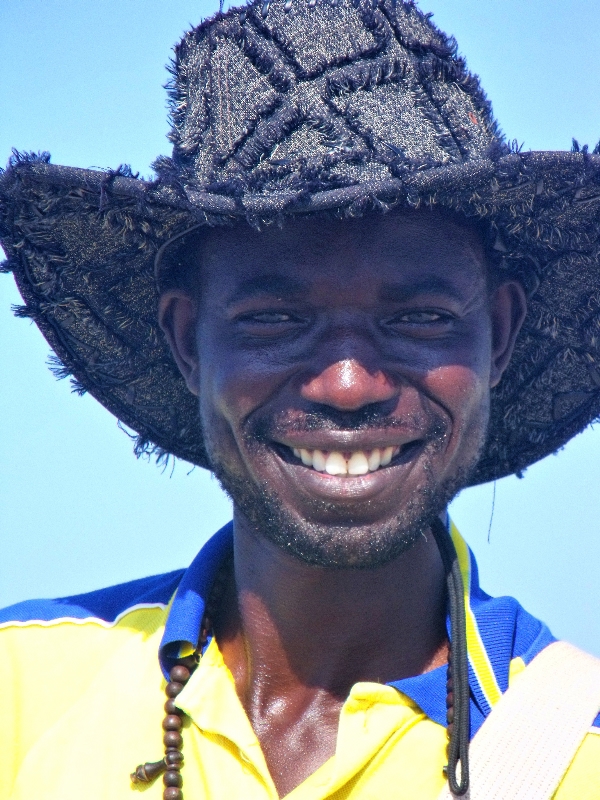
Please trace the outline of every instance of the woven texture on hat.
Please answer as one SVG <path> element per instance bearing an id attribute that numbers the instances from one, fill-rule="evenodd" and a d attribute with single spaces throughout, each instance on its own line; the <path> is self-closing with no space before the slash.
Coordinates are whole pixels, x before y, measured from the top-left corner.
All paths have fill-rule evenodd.
<path id="1" fill-rule="evenodd" d="M 196 191 L 236 199 L 252 217 L 285 210 L 304 202 L 315 193 L 348 189 L 360 184 L 376 195 L 381 184 L 418 169 L 479 159 L 491 146 L 504 152 L 490 108 L 476 78 L 469 74 L 463 60 L 456 57 L 456 42 L 433 27 L 427 18 L 410 3 L 339 0 L 295 0 L 290 4 L 276 0 L 220 15 L 188 33 L 176 49 L 171 96 L 173 158 L 157 160 L 155 167 L 163 180 L 174 179 L 192 199 Z"/>
<path id="2" fill-rule="evenodd" d="M 25 304 L 16 310 L 17 315 L 34 319 L 56 354 L 52 368 L 58 378 L 71 375 L 76 393 L 89 392 L 138 435 L 137 451 L 154 450 L 156 442 L 165 443 L 165 428 L 187 442 L 187 461 L 206 463 L 194 398 L 180 385 L 181 378 L 157 323 L 157 295 L 152 266 L 158 244 L 178 230 L 178 226 L 189 224 L 189 214 L 171 207 L 169 215 L 131 189 L 134 182 L 125 171 L 111 174 L 92 173 L 76 188 L 61 180 L 70 170 L 54 170 L 51 191 L 22 175 L 13 188 L 19 191 L 10 206 L 11 239 L 3 241 L 11 257 L 6 266 L 12 268 Z"/>
<path id="3" fill-rule="evenodd" d="M 156 161 L 158 180 L 145 183 L 124 169 L 104 172 L 51 165 L 46 157 L 16 156 L 0 179 L 0 237 L 26 306 L 17 312 L 36 321 L 60 360 L 58 375 L 73 374 L 77 391 L 88 391 L 137 434 L 136 452 L 175 456 L 208 467 L 196 402 L 177 370 L 156 320 L 158 293 L 153 275 L 156 252 L 174 237 L 195 225 L 249 224 L 259 228 L 305 214 L 351 218 L 355 215 L 413 209 L 444 208 L 485 224 L 496 269 L 520 280 L 531 296 L 530 309 L 511 362 L 499 386 L 492 390 L 489 435 L 473 484 L 516 473 L 559 448 L 600 414 L 600 156 L 599 152 L 525 153 L 511 150 L 502 139 L 477 79 L 469 74 L 453 40 L 437 30 L 413 4 L 380 0 L 266 0 L 216 16 L 187 33 L 176 49 L 171 90 L 173 155 Z"/>

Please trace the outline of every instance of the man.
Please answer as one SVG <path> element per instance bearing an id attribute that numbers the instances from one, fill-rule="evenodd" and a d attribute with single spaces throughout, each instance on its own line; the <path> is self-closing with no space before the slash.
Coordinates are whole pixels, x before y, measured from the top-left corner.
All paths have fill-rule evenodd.
<path id="1" fill-rule="evenodd" d="M 212 469 L 234 500 L 234 521 L 211 540 L 188 570 L 61 601 L 26 604 L 4 613 L 7 706 L 6 797 L 121 797 L 141 787 L 159 797 L 158 773 L 164 772 L 164 796 L 257 797 L 437 797 L 448 777 L 453 794 L 464 794 L 469 776 L 467 741 L 494 719 L 545 652 L 556 652 L 550 632 L 509 599 L 492 600 L 481 592 L 472 560 L 459 534 L 446 532 L 446 504 L 461 487 L 520 470 L 562 444 L 597 415 L 593 290 L 596 277 L 599 164 L 595 154 L 515 154 L 502 141 L 477 82 L 455 56 L 451 42 L 411 5 L 272 2 L 220 15 L 187 35 L 178 50 L 173 98 L 174 158 L 157 161 L 158 184 L 143 184 L 124 171 L 106 174 L 49 166 L 44 159 L 17 158 L 3 180 L 3 238 L 26 305 L 65 364 L 89 391 L 140 434 L 138 449 L 168 452 Z M 581 734 L 548 788 L 557 797 L 599 797 L 598 735 L 586 734 L 599 708 L 590 704 Z M 156 652 L 169 682 L 162 732 Z M 165 758 L 135 769 L 132 786 L 123 776 L 160 747 L 164 731 Z M 542 782 L 531 768 L 524 783 L 535 797 Z M 474 792 L 483 792 L 480 762 L 474 759 Z M 178 372 L 156 327 L 157 285 L 159 319 Z M 583 306 L 590 309 L 576 328 L 572 322 Z M 558 679 L 555 688 L 567 697 L 569 687 Z M 509 774 L 520 756 L 500 765 Z"/>

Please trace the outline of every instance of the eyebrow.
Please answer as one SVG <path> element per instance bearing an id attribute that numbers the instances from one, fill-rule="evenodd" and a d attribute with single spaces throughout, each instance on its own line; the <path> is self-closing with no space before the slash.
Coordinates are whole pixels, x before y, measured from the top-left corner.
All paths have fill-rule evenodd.
<path id="1" fill-rule="evenodd" d="M 257 296 L 268 294 L 284 299 L 295 299 L 301 296 L 306 296 L 309 287 L 307 282 L 296 278 L 275 274 L 265 274 L 243 280 L 228 300 L 228 305 Z"/>
<path id="2" fill-rule="evenodd" d="M 404 302 L 409 301 L 418 295 L 427 294 L 444 294 L 458 301 L 464 300 L 464 296 L 455 284 L 439 276 L 431 276 L 407 284 L 401 283 L 387 283 L 382 286 L 379 294 L 382 300 L 390 302 Z"/>

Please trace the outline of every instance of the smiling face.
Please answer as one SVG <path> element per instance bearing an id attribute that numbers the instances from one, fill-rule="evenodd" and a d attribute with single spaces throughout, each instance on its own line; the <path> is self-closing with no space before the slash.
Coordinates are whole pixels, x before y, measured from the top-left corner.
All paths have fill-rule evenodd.
<path id="1" fill-rule="evenodd" d="M 306 218 L 258 233 L 245 226 L 209 231 L 202 246 L 199 290 L 194 297 L 174 289 L 161 299 L 162 324 L 190 390 L 197 394 L 207 449 L 216 475 L 233 498 L 235 511 L 256 531 L 307 562 L 334 567 L 368 567 L 387 562 L 407 548 L 466 483 L 483 447 L 489 411 L 489 392 L 505 368 L 522 315 L 523 293 L 515 283 L 489 290 L 482 246 L 473 230 L 430 212 L 407 212 L 340 222 Z"/>

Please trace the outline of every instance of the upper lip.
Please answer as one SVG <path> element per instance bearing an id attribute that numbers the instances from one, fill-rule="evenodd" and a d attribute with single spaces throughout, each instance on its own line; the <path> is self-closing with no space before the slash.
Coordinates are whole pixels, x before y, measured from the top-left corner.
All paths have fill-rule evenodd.
<path id="1" fill-rule="evenodd" d="M 311 431 L 287 434 L 283 437 L 278 437 L 273 441 L 290 448 L 313 450 L 345 452 L 368 451 L 375 448 L 402 447 L 424 437 L 416 432 L 405 432 L 393 430 L 353 431 Z"/>

